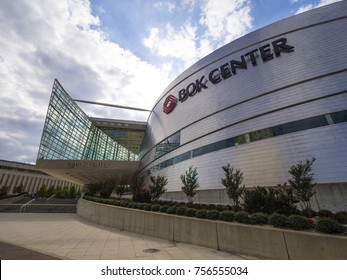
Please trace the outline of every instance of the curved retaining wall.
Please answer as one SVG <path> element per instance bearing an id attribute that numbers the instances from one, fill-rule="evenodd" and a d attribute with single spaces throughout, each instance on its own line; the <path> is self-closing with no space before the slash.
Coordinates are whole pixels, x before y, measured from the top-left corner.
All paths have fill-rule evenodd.
<path id="1" fill-rule="evenodd" d="M 240 224 L 217 221 L 212 221 L 166 214 L 119 207 L 110 205 L 106 205 L 80 199 L 77 208 L 77 214 L 82 217 L 88 220 L 102 225 L 127 231 L 173 241 L 192 244 L 229 252 L 255 256 L 260 258 L 277 259 L 347 259 L 347 238 L 342 236 L 338 236 L 279 229 L 263 226 L 244 225 Z"/>

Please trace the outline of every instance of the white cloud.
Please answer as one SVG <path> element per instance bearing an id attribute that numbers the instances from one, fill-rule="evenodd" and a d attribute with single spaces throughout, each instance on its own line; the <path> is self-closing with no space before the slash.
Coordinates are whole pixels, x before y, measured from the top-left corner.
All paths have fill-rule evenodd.
<path id="1" fill-rule="evenodd" d="M 186 0 L 183 2 L 183 8 L 188 7 L 187 17 L 186 22 L 174 25 L 168 23 L 165 27 L 159 26 L 155 26 L 149 29 L 149 34 L 143 41 L 144 45 L 152 51 L 152 53 L 160 57 L 172 59 L 181 63 L 186 68 L 190 66 L 195 62 L 210 53 L 217 48 L 245 34 L 252 26 L 252 22 L 250 1 L 246 0 L 224 0 L 223 2 L 219 0 L 202 0 L 198 2 L 197 0 Z M 188 13 L 192 12 L 193 8 L 200 10 L 200 21 L 194 26 Z"/>
<path id="2" fill-rule="evenodd" d="M 317 5 L 310 4 L 302 6 L 294 13 L 297 14 L 308 11 L 309 10 L 323 6 L 337 2 L 342 1 L 340 0 L 320 0 Z"/>
<path id="3" fill-rule="evenodd" d="M 246 0 L 226 0 L 222 2 L 218 0 L 207 0 L 202 7 L 202 15 L 199 23 L 207 27 L 207 33 L 206 35 L 214 40 L 223 41 L 221 42 L 225 43 L 229 42 L 245 34 L 252 26 L 252 22 L 250 1 Z"/>
<path id="4" fill-rule="evenodd" d="M 200 52 L 201 48 L 198 47 L 196 43 L 196 35 L 197 29 L 193 26 L 188 23 L 180 27 L 178 31 L 171 24 L 167 24 L 164 28 L 159 29 L 158 27 L 154 27 L 150 29 L 150 33 L 148 37 L 143 40 L 144 45 L 149 48 L 150 48 L 153 53 L 159 56 L 172 58 L 180 60 L 185 64 L 185 67 L 191 66 L 200 56 Z"/>
<path id="5" fill-rule="evenodd" d="M 99 29 L 100 19 L 92 15 L 89 1 L 85 0 L 37 1 L 0 1 L 0 36 L 2 40 L 0 47 L 0 101 L 3 106 L 0 115 L 0 138 L 4 140 L 0 146 L 0 151 L 6 151 L 1 157 L 11 156 L 10 160 L 23 160 L 31 163 L 35 160 L 54 77 L 58 79 L 70 95 L 75 98 L 145 108 L 151 108 L 157 98 L 171 80 L 163 70 L 170 66 L 165 64 L 162 69 L 141 60 L 133 54 L 108 39 L 107 35 Z M 123 111 L 94 106 L 86 108 L 88 115 L 115 118 L 135 118 L 145 120 L 147 116 L 142 113 Z M 14 143 L 18 145 L 17 149 L 12 148 Z M 26 153 L 24 147 L 28 148 Z"/>
<path id="6" fill-rule="evenodd" d="M 296 12 L 295 14 L 297 14 L 305 12 L 314 8 L 314 5 L 313 4 L 309 4 L 307 5 L 301 6 Z"/>
<path id="7" fill-rule="evenodd" d="M 300 0 L 290 0 L 290 4 L 293 4 L 298 2 Z"/>
<path id="8" fill-rule="evenodd" d="M 177 5 L 173 2 L 169 2 L 165 1 L 166 2 L 159 1 L 161 2 L 157 2 L 153 4 L 154 8 L 161 10 L 165 10 L 169 12 L 170 13 L 171 13 L 175 10 L 176 6 Z"/>

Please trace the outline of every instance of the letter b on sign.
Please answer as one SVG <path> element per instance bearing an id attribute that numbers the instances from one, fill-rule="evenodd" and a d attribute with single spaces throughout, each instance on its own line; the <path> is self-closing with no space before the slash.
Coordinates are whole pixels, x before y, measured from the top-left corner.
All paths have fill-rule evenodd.
<path id="1" fill-rule="evenodd" d="M 177 103 L 177 98 L 175 96 L 171 95 L 169 95 L 165 100 L 163 106 L 163 112 L 167 114 L 171 113 L 174 109 Z"/>

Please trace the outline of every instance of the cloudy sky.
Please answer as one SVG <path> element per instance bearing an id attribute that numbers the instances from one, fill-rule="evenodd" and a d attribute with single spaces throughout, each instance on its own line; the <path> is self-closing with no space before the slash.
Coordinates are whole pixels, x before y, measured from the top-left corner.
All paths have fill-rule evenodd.
<path id="1" fill-rule="evenodd" d="M 57 78 L 69 94 L 74 98 L 150 109 L 166 87 L 176 76 L 195 62 L 221 46 L 245 34 L 286 17 L 337 1 L 335 0 L 163 0 L 10 0 L 0 0 L 0 142 L 0 159 L 30 163 L 35 163 L 53 81 Z M 89 116 L 139 120 L 145 121 L 149 113 L 116 109 L 79 103 L 83 109 Z"/>

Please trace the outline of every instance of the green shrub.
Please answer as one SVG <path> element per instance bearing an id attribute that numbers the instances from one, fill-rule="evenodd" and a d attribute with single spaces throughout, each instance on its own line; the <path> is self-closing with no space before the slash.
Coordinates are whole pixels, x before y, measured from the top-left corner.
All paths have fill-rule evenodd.
<path id="1" fill-rule="evenodd" d="M 198 210 L 205 209 L 206 205 L 204 204 L 200 204 L 197 203 L 193 204 L 193 207 Z"/>
<path id="2" fill-rule="evenodd" d="M 269 224 L 270 224 L 275 227 L 280 228 L 284 228 L 288 226 L 288 217 L 284 215 L 276 213 L 273 213 L 269 218 Z"/>
<path id="3" fill-rule="evenodd" d="M 124 200 L 121 204 L 122 207 L 128 207 L 129 206 L 129 202 L 125 201 Z"/>
<path id="4" fill-rule="evenodd" d="M 138 207 L 138 209 L 143 210 L 144 209 L 144 205 L 146 204 L 142 203 L 137 203 Z"/>
<path id="5" fill-rule="evenodd" d="M 114 200 L 114 202 L 113 200 L 111 204 L 116 206 L 120 206 L 120 201 L 116 200 Z"/>
<path id="6" fill-rule="evenodd" d="M 206 209 L 209 210 L 215 210 L 217 208 L 215 204 L 208 204 L 207 206 L 206 204 Z"/>
<path id="7" fill-rule="evenodd" d="M 328 217 L 332 218 L 334 214 L 329 210 L 323 209 L 318 211 L 318 216 L 321 217 Z"/>
<path id="8" fill-rule="evenodd" d="M 240 211 L 236 213 L 235 217 L 235 221 L 239 222 L 240 223 L 247 224 L 251 223 L 250 222 L 249 214 L 248 213 L 243 211 Z"/>
<path id="9" fill-rule="evenodd" d="M 155 204 L 151 206 L 151 211 L 158 212 L 160 208 L 160 205 L 159 204 Z"/>
<path id="10" fill-rule="evenodd" d="M 133 197 L 132 199 L 134 202 L 147 203 L 151 202 L 151 195 L 149 191 L 150 190 L 144 189 L 138 189 L 133 192 Z"/>
<path id="11" fill-rule="evenodd" d="M 294 205 L 296 201 L 293 196 L 292 192 L 285 184 L 277 187 L 278 188 L 268 187 L 258 187 L 249 190 L 245 190 L 244 195 L 244 209 L 250 213 L 262 212 L 267 214 L 271 214 L 277 212 L 283 214 L 293 214 L 296 209 Z"/>
<path id="12" fill-rule="evenodd" d="M 347 212 L 345 211 L 340 211 L 342 212 L 338 212 L 334 215 L 334 219 L 340 223 L 343 224 L 347 224 Z"/>
<path id="13" fill-rule="evenodd" d="M 175 214 L 176 213 L 176 209 L 178 208 L 175 207 L 170 207 L 167 209 L 167 213 L 170 214 Z"/>
<path id="14" fill-rule="evenodd" d="M 220 214 L 220 212 L 216 210 L 208 210 L 206 214 L 206 218 L 210 220 L 219 220 Z"/>
<path id="15" fill-rule="evenodd" d="M 299 215 L 292 215 L 288 217 L 288 227 L 295 230 L 303 230 L 311 228 L 309 222 L 307 218 Z"/>
<path id="16" fill-rule="evenodd" d="M 134 207 L 134 202 L 129 202 L 128 208 L 134 208 L 133 205 Z"/>
<path id="17" fill-rule="evenodd" d="M 176 210 L 176 214 L 181 216 L 184 215 L 185 215 L 186 207 L 180 206 L 182 207 L 178 207 Z"/>
<path id="18" fill-rule="evenodd" d="M 187 208 L 185 211 L 185 216 L 190 217 L 195 217 L 196 215 L 197 210 L 193 208 Z"/>
<path id="19" fill-rule="evenodd" d="M 307 209 L 305 209 L 301 211 L 301 215 L 306 216 L 304 217 L 310 218 L 316 216 L 317 216 L 317 212 L 313 210 Z"/>
<path id="20" fill-rule="evenodd" d="M 228 209 L 225 209 L 225 205 L 220 205 L 220 204 L 216 206 L 216 210 L 220 211 L 220 212 Z"/>
<path id="21" fill-rule="evenodd" d="M 221 212 L 220 215 L 220 220 L 227 221 L 233 221 L 234 219 L 234 214 L 233 212 L 228 210 L 225 210 Z"/>
<path id="22" fill-rule="evenodd" d="M 206 210 L 198 210 L 196 213 L 196 217 L 202 219 L 206 219 Z"/>
<path id="23" fill-rule="evenodd" d="M 232 210 L 232 207 L 229 205 L 223 205 L 223 209 L 220 211 Z"/>
<path id="24" fill-rule="evenodd" d="M 134 209 L 138 209 L 138 203 L 134 202 L 133 204 L 132 202 L 132 208 Z"/>
<path id="25" fill-rule="evenodd" d="M 319 232 L 326 233 L 343 233 L 345 230 L 345 228 L 340 224 L 330 218 L 321 218 L 317 223 L 315 227 L 315 230 Z"/>
<path id="26" fill-rule="evenodd" d="M 151 207 L 152 205 L 148 203 L 146 203 L 145 202 L 144 207 L 143 209 L 146 211 L 151 211 Z"/>
<path id="27" fill-rule="evenodd" d="M 169 206 L 167 205 L 162 205 L 159 210 L 160 212 L 165 213 L 166 213 L 169 208 Z"/>
<path id="28" fill-rule="evenodd" d="M 267 214 L 260 212 L 256 212 L 258 213 L 254 213 L 250 215 L 250 223 L 253 224 L 266 224 L 268 223 L 268 219 L 269 219 Z"/>

